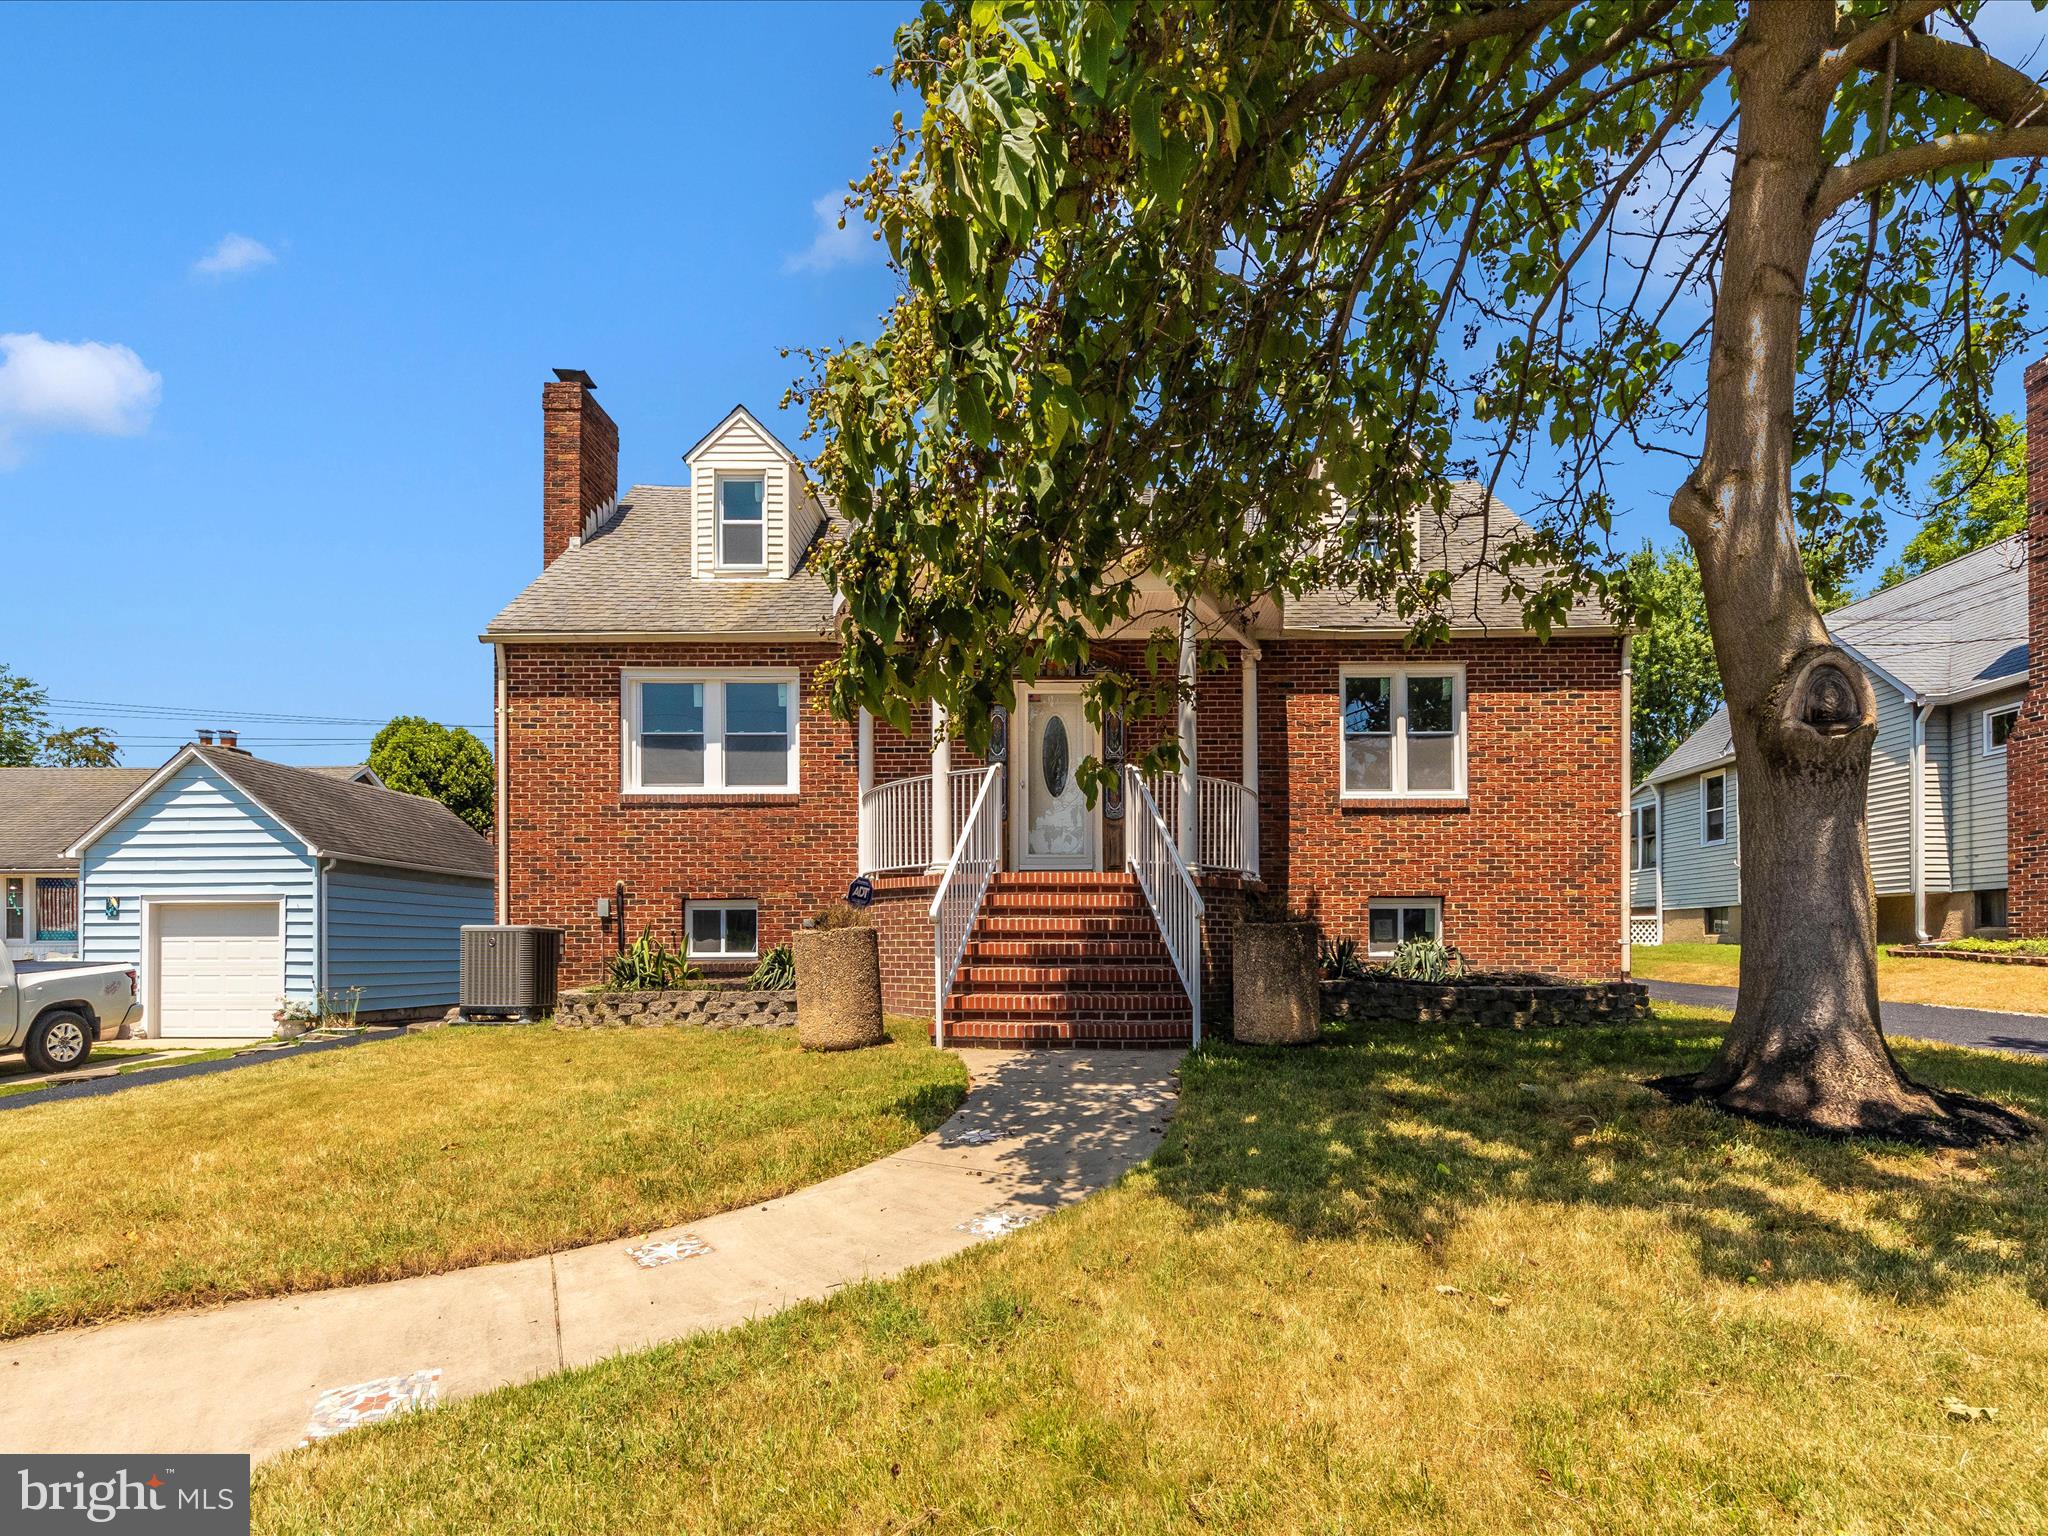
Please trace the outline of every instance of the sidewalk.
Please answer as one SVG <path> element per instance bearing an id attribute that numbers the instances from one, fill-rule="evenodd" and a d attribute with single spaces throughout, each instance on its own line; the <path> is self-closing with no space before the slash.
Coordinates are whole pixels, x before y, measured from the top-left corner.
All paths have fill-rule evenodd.
<path id="1" fill-rule="evenodd" d="M 2001 1012 L 1934 1004 L 1880 1001 L 1880 1020 L 1887 1035 L 1979 1048 L 2048 1056 L 2048 1016 Z M 1738 989 L 1700 984 L 1652 981 L 1646 984 L 1652 999 L 1681 1005 L 1734 1010 Z"/>
<path id="2" fill-rule="evenodd" d="M 255 1301 L 0 1342 L 0 1451 L 245 1452 L 262 1458 L 301 1443 L 319 1412 L 323 1432 L 380 1416 L 407 1399 L 448 1401 L 694 1333 L 735 1325 L 869 1277 L 892 1275 L 1009 1231 L 1104 1186 L 1155 1150 L 1174 1101 L 1178 1052 L 962 1051 L 973 1085 L 962 1109 L 937 1132 L 892 1156 L 780 1199 L 647 1235 L 538 1258 L 369 1286 Z"/>

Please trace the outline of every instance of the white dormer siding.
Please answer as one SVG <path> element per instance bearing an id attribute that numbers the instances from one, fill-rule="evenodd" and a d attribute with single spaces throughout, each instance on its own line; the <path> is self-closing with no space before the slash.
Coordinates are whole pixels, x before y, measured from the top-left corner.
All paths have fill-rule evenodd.
<path id="1" fill-rule="evenodd" d="M 817 530 L 823 512 L 803 484 L 792 454 L 745 407 L 737 407 L 685 457 L 691 474 L 693 529 L 693 572 L 701 580 L 778 580 L 787 578 Z M 722 561 L 720 536 L 721 482 L 758 478 L 762 485 L 762 561 L 735 565 Z"/>

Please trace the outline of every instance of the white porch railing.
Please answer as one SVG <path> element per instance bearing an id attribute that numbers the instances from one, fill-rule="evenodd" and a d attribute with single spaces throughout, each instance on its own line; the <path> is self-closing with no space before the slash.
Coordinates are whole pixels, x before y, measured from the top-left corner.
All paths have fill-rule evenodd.
<path id="1" fill-rule="evenodd" d="M 1235 872 L 1257 879 L 1259 870 L 1258 839 L 1258 798 L 1256 792 L 1233 780 L 1203 775 L 1197 782 L 1199 866 L 1206 871 Z M 1182 783 L 1177 775 L 1162 775 L 1147 782 L 1149 789 L 1170 837 L 1179 840 Z"/>
<path id="2" fill-rule="evenodd" d="M 1124 768 L 1126 799 L 1126 861 L 1141 886 L 1192 1008 L 1192 1045 L 1199 1050 L 1202 1036 L 1202 920 L 1205 905 L 1179 852 L 1175 838 L 1149 788 L 1134 767 Z"/>
<path id="3" fill-rule="evenodd" d="M 903 870 L 925 870 L 945 861 L 932 852 L 931 778 L 928 773 L 892 781 L 872 787 L 861 796 L 859 832 L 863 875 Z M 950 820 L 956 839 L 965 825 L 987 771 L 980 768 L 953 770 L 949 776 Z"/>
<path id="4" fill-rule="evenodd" d="M 944 1003 L 989 883 L 1000 863 L 1002 832 L 998 784 L 1000 765 L 971 771 L 981 782 L 963 820 L 955 824 L 962 829 L 928 912 L 934 926 L 934 1043 L 944 1046 Z"/>

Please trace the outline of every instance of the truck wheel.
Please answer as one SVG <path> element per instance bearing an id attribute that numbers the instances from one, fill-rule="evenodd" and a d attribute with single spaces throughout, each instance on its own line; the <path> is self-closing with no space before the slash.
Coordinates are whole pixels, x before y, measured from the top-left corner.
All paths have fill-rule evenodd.
<path id="1" fill-rule="evenodd" d="M 92 1031 L 89 1021 L 79 1013 L 65 1008 L 45 1013 L 31 1028 L 24 1047 L 24 1055 L 32 1069 L 41 1072 L 61 1071 L 83 1065 L 92 1048 Z"/>

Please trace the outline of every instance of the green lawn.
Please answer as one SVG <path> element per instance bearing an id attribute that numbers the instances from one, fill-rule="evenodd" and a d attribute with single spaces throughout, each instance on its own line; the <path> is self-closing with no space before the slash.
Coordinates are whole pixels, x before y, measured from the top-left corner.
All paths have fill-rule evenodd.
<path id="1" fill-rule="evenodd" d="M 2028 967 L 1889 955 L 1881 945 L 1878 957 L 1879 995 L 1885 1001 L 1922 1003 L 2048 1015 L 2048 967 Z M 1632 969 L 1636 979 L 1736 986 L 1740 945 L 1694 942 L 1632 947 Z"/>
<path id="2" fill-rule="evenodd" d="M 632 1234 L 786 1193 L 906 1146 L 949 1116 L 966 1089 L 959 1059 L 924 1044 L 922 1024 L 898 1024 L 887 1047 L 827 1055 L 798 1051 L 793 1032 L 451 1028 L 75 1101 L 32 1105 L 0 1115 L 8 1156 L 0 1196 L 0 1337 L 172 1307 L 448 1270 Z"/>
<path id="3" fill-rule="evenodd" d="M 1647 1027 L 1532 1033 L 1352 1029 L 1298 1052 L 1215 1046 L 1187 1062 L 1181 1107 L 1159 1156 L 1110 1192 L 958 1259 L 737 1330 L 616 1360 L 341 1438 L 259 1471 L 254 1520 L 260 1532 L 619 1531 L 1044 1532 L 2016 1532 L 2048 1523 L 2048 1148 L 2039 1143 L 1969 1154 L 1809 1141 L 1654 1097 L 1637 1080 L 1703 1063 L 1718 1025 L 1675 1014 Z M 2048 1069 L 2012 1058 L 1908 1046 L 1909 1071 L 2048 1114 Z M 1989 1421 L 1951 1418 L 1948 1401 L 1997 1411 Z"/>

